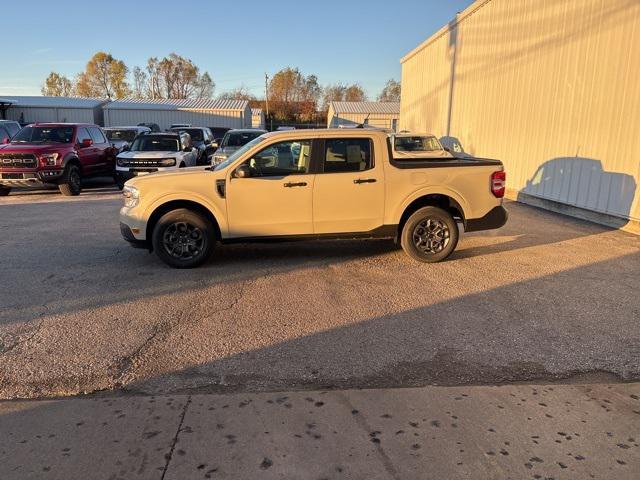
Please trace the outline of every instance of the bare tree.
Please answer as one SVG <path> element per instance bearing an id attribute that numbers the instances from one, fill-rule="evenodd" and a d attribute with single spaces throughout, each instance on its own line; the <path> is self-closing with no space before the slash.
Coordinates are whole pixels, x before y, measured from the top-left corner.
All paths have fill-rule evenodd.
<path id="1" fill-rule="evenodd" d="M 252 94 L 251 94 L 249 90 L 245 85 L 241 85 L 241 86 L 233 90 L 225 92 L 218 96 L 218 99 L 225 100 L 246 100 L 254 102 L 258 99 Z"/>
<path id="2" fill-rule="evenodd" d="M 146 72 L 140 67 L 136 66 L 133 70 L 133 86 L 132 95 L 136 98 L 144 98 L 146 95 L 148 87 L 148 76 Z"/>
<path id="3" fill-rule="evenodd" d="M 385 86 L 381 92 L 378 97 L 378 101 L 383 102 L 400 102 L 401 92 L 401 85 L 397 80 L 391 79 L 386 82 Z"/>

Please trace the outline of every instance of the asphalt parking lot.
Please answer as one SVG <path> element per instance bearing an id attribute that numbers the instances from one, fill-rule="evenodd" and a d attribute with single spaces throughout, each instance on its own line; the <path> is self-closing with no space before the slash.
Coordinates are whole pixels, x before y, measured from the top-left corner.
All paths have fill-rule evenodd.
<path id="1" fill-rule="evenodd" d="M 120 237 L 117 214 L 122 200 L 114 187 L 99 184 L 74 198 L 61 197 L 56 191 L 16 193 L 0 200 L 2 262 L 0 272 L 0 399 L 72 395 L 110 389 L 136 393 L 192 393 L 476 384 L 558 380 L 566 382 L 636 380 L 640 379 L 640 237 L 509 201 L 510 222 L 501 230 L 463 235 L 456 254 L 442 264 L 424 265 L 413 262 L 389 241 L 333 241 L 226 246 L 218 248 L 211 263 L 197 270 L 178 271 L 168 268 L 153 255 L 129 247 Z"/>

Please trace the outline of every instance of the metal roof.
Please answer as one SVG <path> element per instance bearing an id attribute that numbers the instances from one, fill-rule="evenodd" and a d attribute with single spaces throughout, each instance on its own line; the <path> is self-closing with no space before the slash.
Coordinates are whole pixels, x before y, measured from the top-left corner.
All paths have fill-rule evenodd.
<path id="1" fill-rule="evenodd" d="M 176 110 L 180 109 L 199 110 L 225 110 L 244 111 L 248 105 L 248 100 L 227 100 L 201 99 L 148 99 L 126 98 L 121 100 L 117 100 L 105 105 L 104 109 L 132 109 L 155 110 Z"/>
<path id="2" fill-rule="evenodd" d="M 260 108 L 251 108 L 251 112 L 252 116 L 262 115 L 263 110 Z"/>
<path id="3" fill-rule="evenodd" d="M 400 103 L 396 102 L 341 102 L 335 101 L 330 104 L 335 113 L 374 114 L 394 114 L 399 115 L 400 111 Z"/>
<path id="4" fill-rule="evenodd" d="M 108 99 L 69 97 L 39 96 L 3 96 L 3 100 L 7 100 L 13 103 L 13 107 L 29 107 L 52 108 L 95 108 L 100 106 L 109 101 Z"/>

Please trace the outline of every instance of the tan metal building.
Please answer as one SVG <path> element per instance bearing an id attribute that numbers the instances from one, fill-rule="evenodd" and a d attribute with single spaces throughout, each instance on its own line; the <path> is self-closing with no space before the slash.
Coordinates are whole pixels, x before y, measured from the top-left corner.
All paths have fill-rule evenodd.
<path id="1" fill-rule="evenodd" d="M 181 99 L 172 100 L 168 99 L 124 99 L 111 102 L 104 106 L 104 116 L 105 126 L 121 126 L 136 125 L 140 123 L 156 123 L 162 130 L 167 129 L 173 124 L 183 123 L 195 126 L 235 128 L 251 128 L 252 117 L 248 101 L 244 100 Z"/>
<path id="2" fill-rule="evenodd" d="M 102 106 L 107 103 L 108 99 L 81 98 L 71 97 L 31 96 L 3 96 L 3 100 L 11 103 L 6 109 L 5 115 L 7 119 L 13 120 L 23 123 L 48 122 L 93 123 L 103 126 L 103 115 Z"/>
<path id="3" fill-rule="evenodd" d="M 430 131 L 452 144 L 460 144 L 470 154 L 501 159 L 505 164 L 511 195 L 523 201 L 633 230 L 638 229 L 640 217 L 640 132 L 640 0 L 478 0 L 402 59 L 401 128 L 416 131 Z"/>
<path id="4" fill-rule="evenodd" d="M 384 128 L 397 129 L 400 116 L 400 104 L 395 102 L 341 102 L 335 101 L 330 102 L 327 115 L 327 128 L 334 128 L 343 125 L 345 126 L 363 124 Z"/>
<path id="5" fill-rule="evenodd" d="M 261 108 L 251 108 L 252 122 L 252 128 L 259 129 L 265 129 L 266 122 L 265 119 L 265 114 Z"/>

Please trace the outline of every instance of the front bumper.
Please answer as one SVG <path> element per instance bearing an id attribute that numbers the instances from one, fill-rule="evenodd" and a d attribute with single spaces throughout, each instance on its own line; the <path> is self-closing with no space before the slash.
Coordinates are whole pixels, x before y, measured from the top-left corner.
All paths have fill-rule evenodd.
<path id="1" fill-rule="evenodd" d="M 130 227 L 126 224 L 121 222 L 120 225 L 120 229 L 122 237 L 134 247 L 137 248 L 149 248 L 149 243 L 145 240 L 141 240 L 136 238 L 133 232 Z"/>
<path id="2" fill-rule="evenodd" d="M 11 186 L 36 186 L 45 184 L 58 183 L 63 174 L 63 170 L 42 170 L 36 171 L 32 170 L 30 171 L 0 171 L 0 185 Z"/>
<path id="3" fill-rule="evenodd" d="M 465 232 L 469 232 L 487 230 L 496 229 L 505 225 L 508 219 L 508 211 L 501 205 L 499 205 L 490 210 L 487 214 L 482 217 L 475 219 L 467 219 L 466 222 Z"/>

